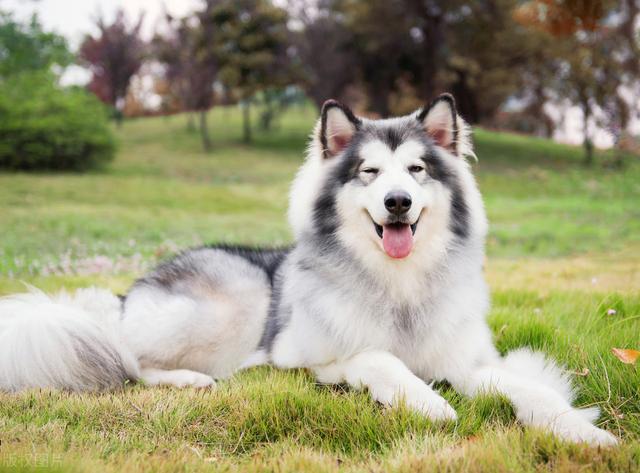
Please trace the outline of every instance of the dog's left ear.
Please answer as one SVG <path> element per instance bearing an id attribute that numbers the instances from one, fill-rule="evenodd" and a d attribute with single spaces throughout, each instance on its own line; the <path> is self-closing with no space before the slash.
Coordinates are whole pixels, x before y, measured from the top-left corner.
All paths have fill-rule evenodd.
<path id="1" fill-rule="evenodd" d="M 424 128 L 429 137 L 439 146 L 458 156 L 458 118 L 454 99 L 452 95 L 446 93 L 440 95 L 427 106 L 418 113 L 417 118 Z"/>
<path id="2" fill-rule="evenodd" d="M 348 107 L 335 100 L 328 100 L 323 105 L 321 113 L 321 120 L 320 139 L 322 146 L 324 158 L 330 158 L 336 156 L 348 146 L 353 136 L 360 126 L 361 122 Z"/>

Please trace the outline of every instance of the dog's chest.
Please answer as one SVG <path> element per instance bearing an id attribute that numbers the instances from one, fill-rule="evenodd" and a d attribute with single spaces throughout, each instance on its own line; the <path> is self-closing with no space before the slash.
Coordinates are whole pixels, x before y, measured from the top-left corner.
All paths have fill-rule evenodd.
<path id="1" fill-rule="evenodd" d="M 360 294 L 353 291 L 349 294 L 334 295 L 336 302 L 332 311 L 326 311 L 326 322 L 333 336 L 345 341 L 351 351 L 357 351 L 363 349 L 382 349 L 396 353 L 411 351 L 413 347 L 417 347 L 434 334 L 442 331 L 440 327 L 442 320 L 440 316 L 442 304 L 437 296 L 425 297 L 421 300 L 403 301 L 394 300 L 389 294 L 382 291 Z"/>
<path id="2" fill-rule="evenodd" d="M 283 296 L 283 307 L 287 308 L 290 314 L 277 341 L 276 354 L 287 352 L 287 362 L 281 365 L 292 366 L 325 364 L 338 359 L 344 359 L 362 351 L 374 349 L 387 351 L 399 357 L 408 365 L 416 368 L 433 364 L 433 358 L 446 351 L 446 347 L 455 344 L 456 327 L 469 311 L 466 302 L 474 303 L 474 299 L 467 294 L 473 285 L 466 277 L 463 284 L 441 274 L 439 278 L 423 278 L 419 281 L 405 281 L 402 292 L 393 287 L 385 287 L 370 280 L 365 275 L 312 270 L 299 271 L 297 266 L 292 266 L 293 271 L 286 276 L 287 284 Z"/>
<path id="3" fill-rule="evenodd" d="M 326 322 L 331 329 L 326 335 L 335 340 L 340 340 L 339 349 L 343 350 L 338 355 L 349 355 L 362 350 L 371 349 L 385 350 L 400 358 L 411 370 L 428 378 L 439 378 L 440 367 L 459 341 L 461 332 L 471 320 L 481 319 L 486 307 L 486 292 L 475 287 L 474 281 L 467 280 L 465 284 L 454 284 L 450 282 L 440 288 L 432 287 L 422 292 L 422 297 L 409 300 L 395 300 L 384 292 L 365 294 L 355 291 L 340 296 L 341 303 L 334 306 L 334 310 L 325 312 L 328 316 Z"/>

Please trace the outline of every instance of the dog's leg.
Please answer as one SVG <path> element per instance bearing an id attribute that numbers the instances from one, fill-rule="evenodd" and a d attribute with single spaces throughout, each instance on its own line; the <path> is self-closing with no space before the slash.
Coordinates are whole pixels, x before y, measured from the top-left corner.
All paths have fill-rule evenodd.
<path id="1" fill-rule="evenodd" d="M 318 380 L 323 383 L 335 384 L 345 382 L 357 389 L 368 388 L 373 399 L 387 406 L 396 406 L 404 403 L 408 407 L 421 413 L 433 420 L 456 420 L 456 413 L 449 403 L 409 370 L 402 361 L 391 354 L 383 351 L 372 350 L 357 354 L 348 359 L 319 367 L 314 367 L 314 371 Z"/>
<path id="2" fill-rule="evenodd" d="M 609 433 L 594 426 L 592 422 L 597 415 L 597 409 L 577 409 L 571 406 L 570 390 L 568 385 L 563 387 L 556 376 L 560 369 L 553 365 L 547 365 L 547 377 L 538 376 L 542 371 L 534 372 L 532 377 L 529 372 L 510 365 L 507 360 L 498 360 L 494 363 L 479 366 L 466 376 L 455 379 L 449 379 L 455 389 L 467 395 L 472 396 L 485 392 L 501 393 L 509 399 L 514 407 L 518 420 L 525 425 L 549 430 L 560 438 L 575 442 L 586 442 L 593 445 L 614 445 L 618 440 Z M 536 354 L 529 352 L 532 361 L 536 358 Z"/>
<path id="3" fill-rule="evenodd" d="M 174 386 L 179 388 L 188 387 L 202 388 L 216 385 L 213 378 L 202 373 L 184 369 L 168 370 L 147 368 L 141 370 L 141 380 L 146 384 L 151 386 L 164 385 Z"/>

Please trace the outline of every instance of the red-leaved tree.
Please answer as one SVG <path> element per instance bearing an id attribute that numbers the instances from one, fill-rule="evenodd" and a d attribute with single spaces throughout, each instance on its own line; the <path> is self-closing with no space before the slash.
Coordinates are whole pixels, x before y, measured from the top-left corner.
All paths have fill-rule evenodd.
<path id="1" fill-rule="evenodd" d="M 89 84 L 88 88 L 104 102 L 115 108 L 117 121 L 120 122 L 125 99 L 131 78 L 139 70 L 144 58 L 146 46 L 140 35 L 140 31 L 144 15 L 142 13 L 137 22 L 130 26 L 123 11 L 119 10 L 112 24 L 107 24 L 101 16 L 97 19 L 96 24 L 100 33 L 95 37 L 87 35 L 80 48 L 79 56 L 92 72 L 92 78 Z"/>
<path id="2" fill-rule="evenodd" d="M 212 148 L 212 143 L 209 133 L 207 121 L 207 113 L 214 103 L 213 85 L 217 74 L 217 60 L 213 50 L 213 31 L 210 24 L 203 24 L 191 17 L 179 19 L 167 15 L 163 34 L 156 34 L 152 42 L 152 50 L 157 60 L 165 66 L 165 78 L 173 95 L 179 99 L 182 109 L 191 112 L 198 112 L 200 119 L 199 129 L 201 134 L 203 148 L 207 151 Z"/>

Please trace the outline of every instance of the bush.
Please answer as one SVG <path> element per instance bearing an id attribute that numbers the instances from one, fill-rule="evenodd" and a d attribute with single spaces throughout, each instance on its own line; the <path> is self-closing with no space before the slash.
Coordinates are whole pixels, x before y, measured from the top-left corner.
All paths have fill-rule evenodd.
<path id="1" fill-rule="evenodd" d="M 4 80 L 0 80 L 0 168 L 19 170 L 73 170 L 80 171 L 98 167 L 112 159 L 115 151 L 115 144 L 104 106 L 92 95 L 80 88 L 62 88 L 56 85 L 52 76 L 44 73 L 23 73 Z"/>

